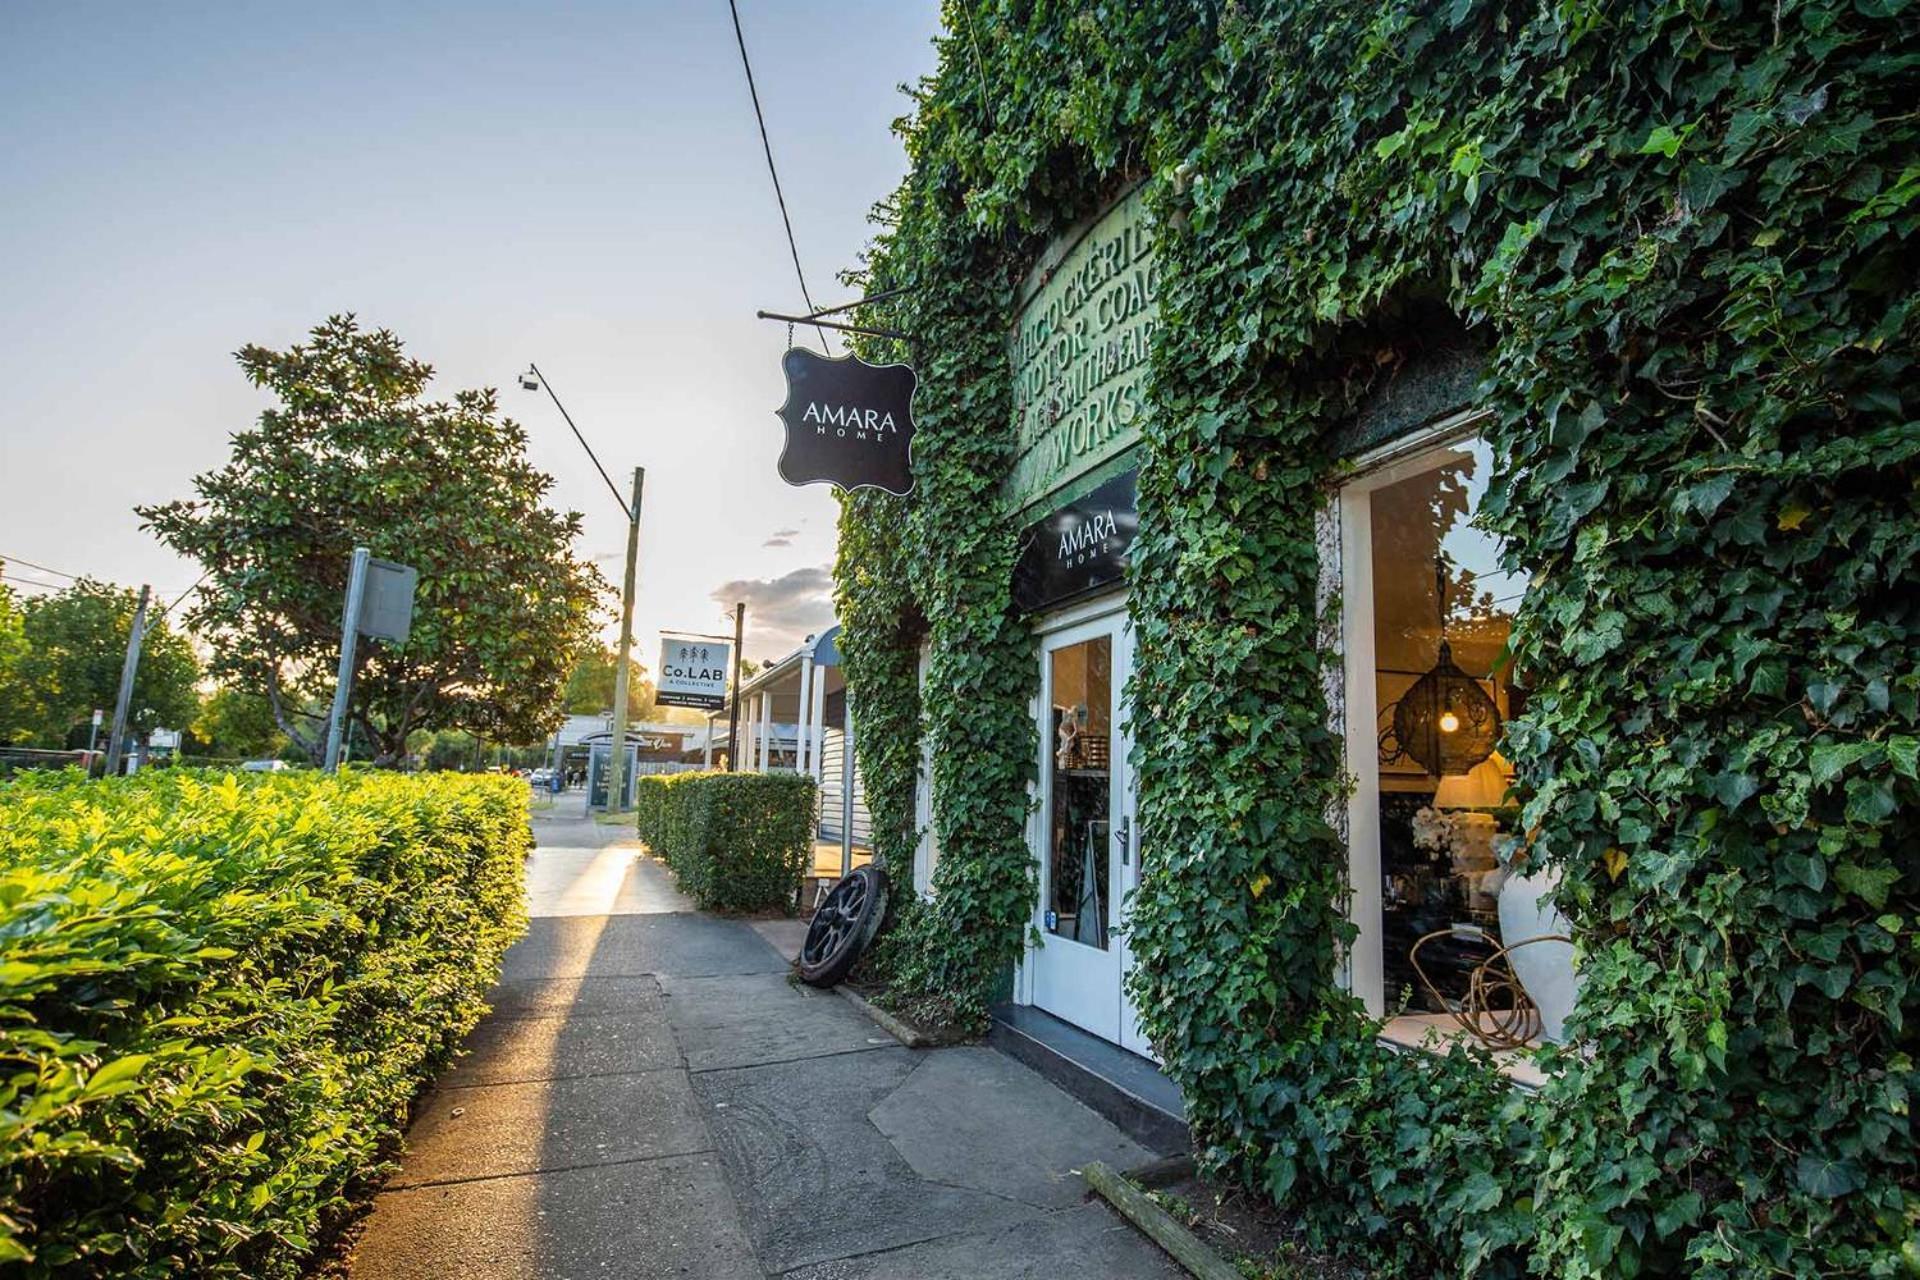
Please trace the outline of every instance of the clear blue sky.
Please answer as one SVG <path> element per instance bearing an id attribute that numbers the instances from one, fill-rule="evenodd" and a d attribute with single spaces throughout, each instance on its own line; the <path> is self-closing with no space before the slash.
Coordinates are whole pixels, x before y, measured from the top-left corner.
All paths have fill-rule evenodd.
<path id="1" fill-rule="evenodd" d="M 438 390 L 492 384 L 532 436 L 535 461 L 558 478 L 556 503 L 587 513 L 583 550 L 617 580 L 625 531 L 617 508 L 548 401 L 517 388 L 512 375 L 537 360 L 621 484 L 635 463 L 648 467 L 638 633 L 646 662 L 660 627 L 720 630 L 721 595 L 750 597 L 750 656 L 782 652 L 821 621 L 836 507 L 827 488 L 789 489 L 778 480 L 781 326 L 753 319 L 754 309 L 800 306 L 725 3 L 58 4 L 10 0 L 0 8 L 0 344 L 7 373 L 0 408 L 0 554 L 177 594 L 199 574 L 139 530 L 132 505 L 188 495 L 191 476 L 224 461 L 228 434 L 248 426 L 263 404 L 230 359 L 248 341 L 283 347 L 333 311 L 394 330 L 439 371 Z M 820 306 L 846 300 L 835 279 L 872 235 L 867 211 L 897 183 L 906 161 L 889 124 L 909 107 L 896 88 L 933 70 L 938 0 L 741 0 L 742 18 L 810 285 Z"/>

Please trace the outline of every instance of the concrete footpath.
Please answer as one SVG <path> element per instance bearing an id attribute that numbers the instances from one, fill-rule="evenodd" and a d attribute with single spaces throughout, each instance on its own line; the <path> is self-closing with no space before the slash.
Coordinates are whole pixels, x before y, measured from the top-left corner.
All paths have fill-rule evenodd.
<path id="1" fill-rule="evenodd" d="M 529 874 L 532 930 L 509 954 L 490 1014 L 417 1113 L 403 1166 L 379 1196 L 351 1264 L 353 1280 L 585 1280 L 589 1277 L 798 1277 L 804 1280 L 864 1280 L 881 1277 L 1177 1277 L 1184 1273 L 1100 1202 L 1086 1200 L 1076 1169 L 1095 1158 L 1123 1170 L 1153 1158 L 1108 1122 L 1025 1067 L 987 1047 L 907 1050 L 838 996 L 790 984 L 782 930 L 699 914 L 620 828 L 540 813 Z M 559 802 L 577 813 L 578 795 Z"/>

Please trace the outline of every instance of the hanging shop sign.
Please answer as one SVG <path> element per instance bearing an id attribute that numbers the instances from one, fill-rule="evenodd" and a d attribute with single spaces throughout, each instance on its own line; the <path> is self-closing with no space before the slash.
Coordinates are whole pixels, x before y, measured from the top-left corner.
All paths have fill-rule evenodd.
<path id="1" fill-rule="evenodd" d="M 1137 470 L 1128 470 L 1024 529 L 1014 571 L 1013 594 L 1016 607 L 1026 612 L 1035 612 L 1122 581 L 1129 551 L 1137 532 Z"/>
<path id="2" fill-rule="evenodd" d="M 729 641 L 686 637 L 663 636 L 656 691 L 657 705 L 716 711 L 726 707 L 727 681 L 732 646 Z"/>
<path id="3" fill-rule="evenodd" d="M 914 433 L 912 401 L 918 378 L 908 364 L 871 365 L 851 354 L 829 359 L 804 348 L 788 349 L 782 362 L 788 385 L 787 402 L 777 411 L 786 428 L 786 441 L 778 465 L 782 479 L 794 487 L 827 481 L 847 491 L 874 487 L 902 497 L 912 491 L 911 446 Z"/>
<path id="4" fill-rule="evenodd" d="M 1002 494 L 1003 508 L 1012 515 L 1026 511 L 1074 479 L 1119 454 L 1138 439 L 1145 406 L 1145 372 L 1157 315 L 1157 269 L 1152 253 L 1152 229 L 1140 188 L 1100 216 L 1054 244 L 1029 275 L 1009 344 L 1016 430 L 1016 457 Z"/>

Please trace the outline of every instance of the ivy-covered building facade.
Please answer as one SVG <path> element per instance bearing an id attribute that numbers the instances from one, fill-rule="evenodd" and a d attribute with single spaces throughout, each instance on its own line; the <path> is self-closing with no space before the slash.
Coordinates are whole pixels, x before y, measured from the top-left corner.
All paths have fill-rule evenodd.
<path id="1" fill-rule="evenodd" d="M 951 0 L 940 66 L 904 127 L 912 164 L 867 267 L 864 323 L 913 335 L 867 354 L 916 364 L 914 493 L 846 498 L 835 582 L 876 848 L 913 894 L 870 961 L 890 1003 L 911 1015 L 981 1027 L 998 1000 L 1027 1004 L 1156 1061 L 1183 1089 L 1196 1148 L 1213 1166 L 1297 1211 L 1313 1238 L 1400 1275 L 1885 1276 L 1920 1273 L 1920 1174 L 1911 1125 L 1920 850 L 1920 609 L 1914 395 L 1915 21 L 1906 4 L 1059 5 Z"/>

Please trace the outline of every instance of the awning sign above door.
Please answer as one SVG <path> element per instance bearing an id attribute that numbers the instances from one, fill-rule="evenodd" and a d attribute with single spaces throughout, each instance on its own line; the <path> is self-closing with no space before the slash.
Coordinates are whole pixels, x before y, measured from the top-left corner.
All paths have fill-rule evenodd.
<path id="1" fill-rule="evenodd" d="M 914 433 L 912 402 L 918 379 L 908 364 L 871 365 L 850 354 L 833 360 L 802 348 L 788 349 L 782 362 L 788 385 L 787 402 L 777 411 L 786 428 L 786 442 L 777 467 L 784 481 L 795 487 L 827 481 L 846 491 L 874 487 L 902 497 L 912 491 L 911 444 Z"/>
<path id="2" fill-rule="evenodd" d="M 1126 561 L 1137 532 L 1137 470 L 1128 470 L 1024 529 L 1012 583 L 1015 606 L 1025 612 L 1036 612 L 1124 580 Z"/>

